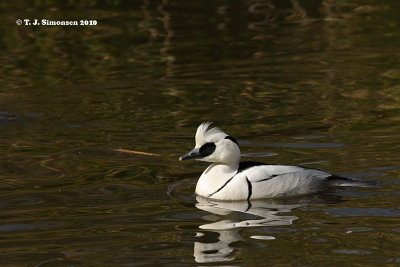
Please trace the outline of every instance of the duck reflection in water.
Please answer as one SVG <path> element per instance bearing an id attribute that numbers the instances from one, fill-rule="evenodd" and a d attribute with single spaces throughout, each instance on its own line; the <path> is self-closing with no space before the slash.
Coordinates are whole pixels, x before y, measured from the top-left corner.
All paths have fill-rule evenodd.
<path id="1" fill-rule="evenodd" d="M 239 230 L 248 227 L 262 227 L 285 226 L 291 225 L 299 217 L 291 215 L 293 209 L 304 207 L 312 203 L 340 202 L 339 197 L 326 195 L 322 197 L 318 196 L 282 200 L 274 199 L 243 201 L 236 201 L 228 202 L 213 200 L 199 196 L 196 197 L 197 202 L 196 206 L 197 208 L 210 213 L 202 217 L 208 222 L 199 226 L 203 231 L 197 233 L 198 241 L 194 242 L 194 255 L 196 262 L 200 263 L 223 262 L 234 260 L 232 243 L 243 240 Z M 254 235 L 250 237 L 259 240 L 272 240 L 276 237 L 267 235 Z"/>

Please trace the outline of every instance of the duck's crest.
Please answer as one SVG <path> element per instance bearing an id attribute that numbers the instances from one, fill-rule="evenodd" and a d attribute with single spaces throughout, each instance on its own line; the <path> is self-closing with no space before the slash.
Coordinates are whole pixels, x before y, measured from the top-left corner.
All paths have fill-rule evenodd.
<path id="1" fill-rule="evenodd" d="M 228 135 L 219 129 L 220 128 L 215 127 L 208 130 L 207 131 L 208 127 L 213 123 L 208 121 L 209 122 L 204 122 L 198 126 L 195 137 L 196 145 L 196 147 L 200 147 L 204 144 L 208 142 L 216 142 L 221 139 L 226 138 L 224 137 Z"/>

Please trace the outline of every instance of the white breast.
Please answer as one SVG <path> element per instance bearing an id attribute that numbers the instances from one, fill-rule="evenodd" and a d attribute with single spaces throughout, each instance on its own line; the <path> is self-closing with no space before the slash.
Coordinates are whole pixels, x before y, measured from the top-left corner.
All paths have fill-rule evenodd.
<path id="1" fill-rule="evenodd" d="M 232 165 L 222 164 L 213 163 L 203 172 L 198 181 L 196 187 L 196 194 L 205 197 L 209 197 L 213 195 L 229 181 L 237 172 L 237 164 Z"/>

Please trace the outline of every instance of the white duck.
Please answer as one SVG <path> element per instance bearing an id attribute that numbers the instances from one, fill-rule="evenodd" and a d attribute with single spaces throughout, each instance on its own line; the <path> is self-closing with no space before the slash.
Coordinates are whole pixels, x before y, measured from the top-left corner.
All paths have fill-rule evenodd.
<path id="1" fill-rule="evenodd" d="M 194 149 L 185 155 L 179 158 L 181 160 L 194 159 L 213 163 L 201 174 L 196 186 L 196 194 L 208 198 L 219 200 L 245 200 L 265 198 L 270 198 L 287 197 L 310 194 L 322 191 L 333 186 L 366 186 L 367 183 L 350 179 L 326 172 L 321 170 L 296 166 L 274 165 L 250 161 L 246 162 L 240 162 L 241 155 L 238 143 L 233 137 L 225 133 L 218 128 L 212 128 L 207 130 L 212 122 L 204 122 L 197 129 L 195 140 L 196 144 Z"/>

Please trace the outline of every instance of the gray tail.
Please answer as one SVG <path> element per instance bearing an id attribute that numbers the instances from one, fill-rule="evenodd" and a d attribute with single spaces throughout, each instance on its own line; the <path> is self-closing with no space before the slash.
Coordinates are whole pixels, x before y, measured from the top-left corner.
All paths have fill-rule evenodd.
<path id="1" fill-rule="evenodd" d="M 331 186 L 356 187 L 371 187 L 375 185 L 377 183 L 374 181 L 366 181 L 356 180 L 340 176 L 334 175 L 332 175 L 328 177 L 327 178 Z"/>

